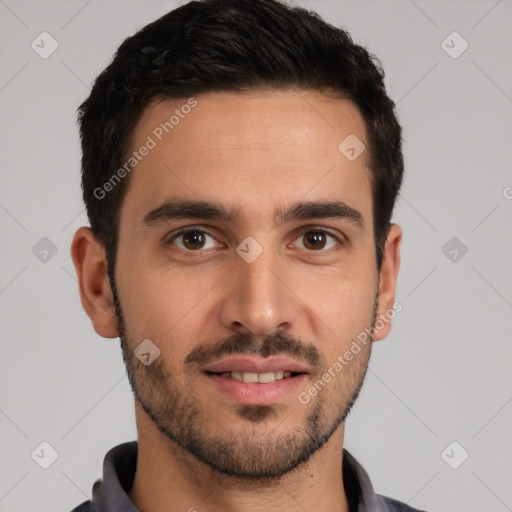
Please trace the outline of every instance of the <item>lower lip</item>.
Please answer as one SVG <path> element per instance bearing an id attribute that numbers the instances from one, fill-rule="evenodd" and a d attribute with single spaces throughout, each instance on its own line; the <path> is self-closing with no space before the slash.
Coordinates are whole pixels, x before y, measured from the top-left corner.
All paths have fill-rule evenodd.
<path id="1" fill-rule="evenodd" d="M 219 374 L 205 374 L 222 392 L 239 403 L 255 405 L 267 405 L 275 402 L 296 390 L 299 386 L 305 382 L 308 374 L 302 374 L 284 379 L 278 380 L 272 383 L 245 383 L 229 377 L 224 377 Z"/>

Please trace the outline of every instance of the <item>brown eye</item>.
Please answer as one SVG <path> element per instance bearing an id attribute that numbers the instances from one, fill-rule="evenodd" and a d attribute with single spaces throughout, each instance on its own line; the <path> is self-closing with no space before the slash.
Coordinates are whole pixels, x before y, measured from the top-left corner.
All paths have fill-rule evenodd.
<path id="1" fill-rule="evenodd" d="M 337 246 L 341 246 L 342 242 L 334 235 L 322 229 L 317 229 L 311 230 L 311 229 L 302 233 L 298 240 L 302 241 L 302 247 L 298 246 L 310 252 L 317 252 L 328 253 L 332 250 L 336 250 Z"/>
<path id="2" fill-rule="evenodd" d="M 306 242 L 304 244 L 306 248 L 314 250 L 323 249 L 326 243 L 326 233 L 319 231 L 309 231 L 304 234 L 303 240 Z"/>
<path id="3" fill-rule="evenodd" d="M 205 241 L 204 233 L 200 231 L 194 230 L 195 231 L 190 231 L 182 235 L 182 239 L 186 248 L 191 250 L 203 248 Z"/>
<path id="4" fill-rule="evenodd" d="M 182 230 L 171 238 L 168 243 L 176 246 L 184 251 L 197 252 L 202 249 L 207 249 L 216 247 L 215 243 L 211 243 L 210 247 L 205 247 L 208 238 L 214 240 L 213 237 L 202 230 L 194 229 L 189 229 L 187 230 Z"/>

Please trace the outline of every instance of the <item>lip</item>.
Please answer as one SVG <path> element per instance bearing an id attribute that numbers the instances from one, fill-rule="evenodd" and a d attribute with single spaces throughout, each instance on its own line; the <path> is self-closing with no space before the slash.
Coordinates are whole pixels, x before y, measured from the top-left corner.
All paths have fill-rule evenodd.
<path id="1" fill-rule="evenodd" d="M 224 395 L 238 403 L 250 405 L 270 405 L 285 397 L 294 391 L 309 378 L 311 371 L 308 367 L 298 362 L 282 356 L 276 356 L 263 359 L 244 356 L 240 357 L 230 357 L 205 365 L 202 369 L 203 375 Z M 287 371 L 296 375 L 269 383 L 245 383 L 229 377 L 224 377 L 220 374 L 227 372 L 237 372 L 266 373 L 280 370 Z"/>
<path id="2" fill-rule="evenodd" d="M 226 372 L 241 372 L 264 373 L 282 370 L 294 373 L 309 374 L 310 370 L 304 365 L 285 357 L 279 356 L 262 359 L 258 359 L 246 357 L 240 357 L 226 358 L 207 365 L 202 368 L 203 372 L 223 373 Z"/>
<path id="3" fill-rule="evenodd" d="M 276 381 L 272 383 L 245 383 L 229 377 L 224 377 L 219 374 L 214 374 L 204 373 L 207 379 L 224 395 L 238 403 L 249 405 L 271 405 L 295 391 L 302 383 L 303 387 L 308 375 L 302 374 Z"/>

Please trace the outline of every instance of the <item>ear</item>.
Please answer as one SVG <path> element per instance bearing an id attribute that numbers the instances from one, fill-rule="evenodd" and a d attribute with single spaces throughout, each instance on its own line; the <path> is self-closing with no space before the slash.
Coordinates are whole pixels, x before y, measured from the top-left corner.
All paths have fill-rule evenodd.
<path id="1" fill-rule="evenodd" d="M 71 254 L 77 276 L 82 306 L 91 320 L 95 331 L 101 336 L 107 338 L 116 338 L 119 334 L 113 301 L 113 296 L 107 271 L 108 266 L 104 246 L 94 235 L 91 229 L 87 227 L 80 227 L 75 234 L 71 246 Z"/>
<path id="2" fill-rule="evenodd" d="M 391 321 L 389 311 L 393 311 L 393 307 L 395 300 L 396 285 L 400 263 L 400 249 L 402 237 L 402 230 L 400 226 L 396 224 L 391 224 L 387 236 L 379 280 L 379 287 L 378 302 L 376 314 L 376 324 L 380 319 L 384 320 L 379 325 L 383 323 L 383 327 L 377 330 L 372 341 L 377 341 L 386 337 L 389 333 L 391 329 Z"/>

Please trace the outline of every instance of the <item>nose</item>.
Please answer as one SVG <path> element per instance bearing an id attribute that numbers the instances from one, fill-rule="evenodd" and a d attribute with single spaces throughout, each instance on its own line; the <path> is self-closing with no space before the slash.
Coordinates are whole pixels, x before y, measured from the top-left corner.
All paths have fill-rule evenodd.
<path id="1" fill-rule="evenodd" d="M 271 249 L 265 249 L 255 260 L 249 263 L 242 258 L 236 255 L 233 269 L 229 277 L 220 312 L 222 324 L 230 330 L 263 338 L 278 329 L 291 329 L 294 324 L 299 313 L 300 301 L 294 289 L 293 278 L 293 271 L 285 261 L 279 261 Z"/>

